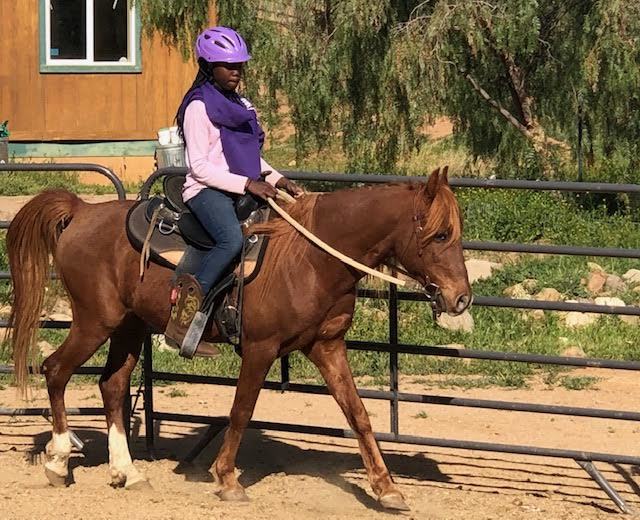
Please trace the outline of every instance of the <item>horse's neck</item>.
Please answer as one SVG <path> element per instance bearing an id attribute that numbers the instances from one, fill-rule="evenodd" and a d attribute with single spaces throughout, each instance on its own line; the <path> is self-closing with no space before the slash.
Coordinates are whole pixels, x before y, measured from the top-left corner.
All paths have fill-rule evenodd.
<path id="1" fill-rule="evenodd" d="M 321 237 L 338 250 L 371 267 L 376 267 L 391 254 L 398 229 L 404 219 L 410 222 L 408 215 L 410 200 L 409 191 L 403 186 L 382 186 L 378 187 L 341 191 L 323 195 L 318 201 L 316 208 L 316 227 Z"/>

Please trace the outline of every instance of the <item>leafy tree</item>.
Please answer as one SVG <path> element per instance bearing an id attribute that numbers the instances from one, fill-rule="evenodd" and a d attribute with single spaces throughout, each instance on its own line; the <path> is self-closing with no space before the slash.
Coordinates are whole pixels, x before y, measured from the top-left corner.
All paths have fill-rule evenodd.
<path id="1" fill-rule="evenodd" d="M 300 158 L 312 147 L 322 149 L 332 137 L 340 137 L 351 170 L 387 170 L 424 139 L 417 129 L 437 116 L 445 115 L 453 119 L 455 136 L 476 156 L 495 159 L 501 174 L 552 176 L 571 163 L 576 149 L 576 117 L 582 105 L 590 158 L 603 157 L 625 177 L 638 166 L 640 131 L 638 117 L 640 70 L 639 66 L 640 4 L 635 0 L 431 0 L 427 1 L 393 0 L 217 0 L 219 22 L 236 28 L 248 39 L 254 57 L 247 70 L 247 86 L 270 122 L 277 120 L 279 105 L 287 104 L 295 131 L 296 150 Z M 142 3 L 144 24 L 180 46 L 187 55 L 197 32 L 205 25 L 211 4 L 206 0 L 136 0 Z"/>

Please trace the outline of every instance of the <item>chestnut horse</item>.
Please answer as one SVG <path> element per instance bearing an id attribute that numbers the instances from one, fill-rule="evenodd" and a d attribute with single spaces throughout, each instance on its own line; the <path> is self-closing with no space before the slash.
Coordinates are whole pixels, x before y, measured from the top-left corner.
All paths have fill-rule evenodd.
<path id="1" fill-rule="evenodd" d="M 67 339 L 42 364 L 51 404 L 54 434 L 46 447 L 45 473 L 53 485 L 64 485 L 68 476 L 68 461 L 71 450 L 64 400 L 65 388 L 72 374 L 110 338 L 108 360 L 99 383 L 107 420 L 110 471 L 113 485 L 136 489 L 150 485 L 132 463 L 123 426 L 123 405 L 148 327 L 163 331 L 170 313 L 171 270 L 152 263 L 141 281 L 139 273 L 140 254 L 129 244 L 125 230 L 125 218 L 132 201 L 89 204 L 63 189 L 40 193 L 19 211 L 7 232 L 7 245 L 13 282 L 12 345 L 18 387 L 26 390 L 29 364 L 37 358 L 36 336 L 51 256 L 70 299 L 74 318 Z M 273 235 L 259 276 L 245 287 L 241 370 L 223 444 L 212 468 L 223 500 L 248 500 L 235 475 L 235 460 L 243 432 L 251 418 L 260 389 L 272 364 L 279 357 L 299 349 L 316 365 L 356 435 L 370 484 L 383 507 L 407 510 L 404 498 L 391 478 L 373 434 L 368 415 L 358 395 L 348 363 L 344 336 L 353 318 L 357 282 L 364 276 L 308 242 L 283 220 L 278 218 L 262 226 Z M 288 207 L 290 213 L 315 234 L 340 251 L 373 268 L 393 256 L 419 283 L 438 285 L 437 309 L 455 315 L 464 311 L 472 301 L 461 245 L 461 218 L 457 201 L 449 186 L 445 170 L 435 170 L 425 184 L 405 183 L 342 190 L 323 194 L 308 194 Z M 211 330 L 206 339 L 215 340 L 217 330 Z"/>

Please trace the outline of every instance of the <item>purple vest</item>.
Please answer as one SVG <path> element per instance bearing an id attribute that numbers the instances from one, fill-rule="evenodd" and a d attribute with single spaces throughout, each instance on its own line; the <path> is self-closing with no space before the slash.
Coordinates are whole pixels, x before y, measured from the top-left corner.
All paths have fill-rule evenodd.
<path id="1" fill-rule="evenodd" d="M 238 94 L 234 92 L 223 92 L 214 87 L 211 83 L 208 82 L 187 92 L 178 110 L 183 119 L 187 106 L 191 101 L 199 100 L 204 102 L 207 114 L 212 123 L 220 128 L 221 142 L 224 155 L 231 172 L 257 181 L 260 177 L 261 170 L 260 163 L 260 151 L 264 141 L 264 134 L 257 120 L 256 111 L 246 108 Z"/>

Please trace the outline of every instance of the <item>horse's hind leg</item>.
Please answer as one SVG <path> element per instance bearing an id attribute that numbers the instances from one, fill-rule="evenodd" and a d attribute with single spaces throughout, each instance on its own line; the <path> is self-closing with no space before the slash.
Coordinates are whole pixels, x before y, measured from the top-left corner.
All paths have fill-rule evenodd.
<path id="1" fill-rule="evenodd" d="M 67 337 L 60 347 L 45 360 L 42 367 L 46 380 L 50 400 L 53 425 L 52 439 L 47 443 L 45 451 L 47 460 L 45 464 L 45 473 L 50 483 L 55 486 L 65 485 L 68 477 L 68 462 L 71 451 L 71 445 L 68 428 L 64 399 L 65 388 L 71 376 L 75 370 L 87 361 L 108 338 L 110 331 L 106 328 L 90 320 L 83 320 L 79 317 L 75 317 Z"/>
<path id="2" fill-rule="evenodd" d="M 128 316 L 118 328 L 112 333 L 107 363 L 99 384 L 103 399 L 108 428 L 109 462 L 112 482 L 112 486 L 123 486 L 128 489 L 140 489 L 149 487 L 147 480 L 134 466 L 129 451 L 124 424 L 123 409 L 124 399 L 129 398 L 130 378 L 131 374 L 138 360 L 146 329 L 145 324 L 135 316 Z"/>
<path id="3" fill-rule="evenodd" d="M 401 493 L 393 482 L 388 470 L 385 464 L 374 436 L 367 412 L 357 392 L 352 373 L 348 363 L 344 339 L 335 339 L 316 342 L 306 354 L 313 363 L 317 366 L 326 382 L 329 390 L 343 411 L 349 424 L 356 434 L 364 464 L 372 487 L 382 505 L 387 508 L 398 510 L 409 510 Z"/>
<path id="4" fill-rule="evenodd" d="M 247 501 L 248 497 L 235 476 L 235 461 L 243 433 L 252 416 L 259 393 L 270 367 L 277 356 L 277 348 L 270 348 L 264 345 L 245 345 L 243 347 L 243 357 L 234 400 L 229 420 L 229 425 L 225 433 L 224 440 L 213 466 L 214 475 L 221 487 L 219 495 L 222 500 L 229 501 Z"/>

